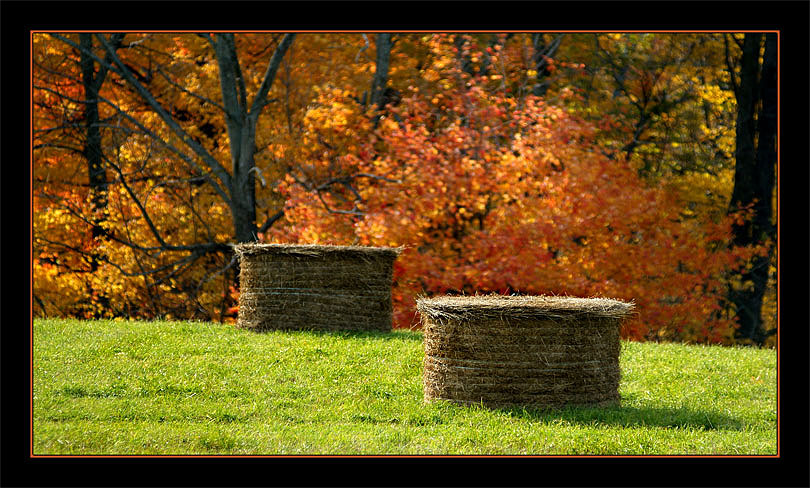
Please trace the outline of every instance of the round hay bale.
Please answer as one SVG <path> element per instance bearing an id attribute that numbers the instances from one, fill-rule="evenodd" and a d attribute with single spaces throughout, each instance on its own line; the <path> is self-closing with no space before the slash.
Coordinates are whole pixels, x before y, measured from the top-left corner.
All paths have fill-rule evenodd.
<path id="1" fill-rule="evenodd" d="M 463 404 L 482 404 L 489 407 L 531 407 L 554 408 L 569 405 L 614 405 L 619 403 L 619 332 L 621 320 L 634 309 L 634 304 L 610 299 L 533 296 L 508 296 L 491 295 L 444 297 L 416 300 L 423 327 L 425 354 L 423 380 L 425 401 L 440 399 Z"/>
<path id="2" fill-rule="evenodd" d="M 401 248 L 390 248 L 355 246 L 262 244 L 242 244 L 234 247 L 240 261 L 240 289 L 237 327 L 255 330 L 387 331 L 391 331 L 392 313 L 391 290 L 394 261 L 401 252 Z"/>

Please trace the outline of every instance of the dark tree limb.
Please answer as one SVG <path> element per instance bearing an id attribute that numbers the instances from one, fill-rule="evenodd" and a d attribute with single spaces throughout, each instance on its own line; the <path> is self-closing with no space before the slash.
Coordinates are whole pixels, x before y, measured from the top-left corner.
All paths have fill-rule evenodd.
<path id="1" fill-rule="evenodd" d="M 187 89 L 176 82 L 158 65 L 155 69 L 162 76 L 166 82 L 185 93 L 191 96 L 200 100 L 205 103 L 210 105 L 222 111 L 222 112 L 226 112 L 225 108 L 221 105 L 211 99 L 199 94 L 193 92 Z"/>
<path id="2" fill-rule="evenodd" d="M 736 71 L 734 64 L 732 60 L 730 52 L 729 37 L 730 34 L 723 34 L 724 46 L 724 51 L 727 71 L 729 75 L 730 79 L 730 83 L 736 98 L 739 96 L 739 91 L 737 79 L 735 71 Z"/>
<path id="3" fill-rule="evenodd" d="M 392 46 L 392 34 L 388 33 L 381 33 L 376 35 L 376 68 L 374 77 L 372 83 L 370 100 L 369 101 L 371 105 L 376 105 L 378 110 L 384 109 L 384 93 L 388 78 L 390 59 L 390 54 Z"/>
<path id="4" fill-rule="evenodd" d="M 271 216 L 267 218 L 260 228 L 258 230 L 259 233 L 263 233 L 267 231 L 274 223 L 284 216 L 284 209 L 282 209 L 277 212 Z"/>
<path id="5" fill-rule="evenodd" d="M 201 159 L 227 187 L 230 182 L 230 176 L 223 166 L 204 148 L 187 133 L 174 119 L 166 108 L 162 106 L 143 84 L 135 78 L 133 74 L 124 64 L 103 36 L 96 36 L 107 51 L 112 61 L 118 68 L 117 73 L 123 77 L 127 82 L 160 117 L 169 128 Z"/>
<path id="6" fill-rule="evenodd" d="M 271 58 L 259 89 L 255 96 L 249 113 L 252 118 L 258 118 L 259 113 L 267 103 L 267 96 L 282 59 L 292 43 L 296 34 L 291 33 L 285 35 Z"/>
<path id="7" fill-rule="evenodd" d="M 740 277 L 744 285 L 751 284 L 740 290 L 731 290 L 729 300 L 735 307 L 739 324 L 736 337 L 748 339 L 761 346 L 771 333 L 764 330 L 761 314 L 773 246 L 774 230 L 771 222 L 773 209 L 771 203 L 774 186 L 776 158 L 777 108 L 777 38 L 775 34 L 766 34 L 765 39 L 765 49 L 761 66 L 759 60 L 763 34 L 755 33 L 746 33 L 743 39 L 739 84 L 736 91 L 738 112 L 737 117 L 734 184 L 729 212 L 734 212 L 744 207 L 753 206 L 754 218 L 732 227 L 734 246 L 767 245 L 767 253 L 754 257 L 750 268 L 741 272 Z"/>

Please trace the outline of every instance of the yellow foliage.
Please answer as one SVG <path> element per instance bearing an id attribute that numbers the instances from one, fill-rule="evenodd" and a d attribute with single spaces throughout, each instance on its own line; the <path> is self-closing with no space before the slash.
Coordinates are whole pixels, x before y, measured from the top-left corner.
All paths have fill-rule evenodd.
<path id="1" fill-rule="evenodd" d="M 733 186 L 734 169 L 723 169 L 716 175 L 704 172 L 690 172 L 680 176 L 676 175 L 669 177 L 669 184 L 680 196 L 683 203 L 685 215 L 708 215 L 719 217 L 727 212 Z"/>

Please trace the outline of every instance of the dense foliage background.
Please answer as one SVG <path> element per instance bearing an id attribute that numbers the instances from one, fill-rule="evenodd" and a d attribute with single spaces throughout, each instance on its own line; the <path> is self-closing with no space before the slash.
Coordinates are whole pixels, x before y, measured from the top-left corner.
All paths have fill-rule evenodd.
<path id="1" fill-rule="evenodd" d="M 252 241 L 406 246 L 394 269 L 395 326 L 415 326 L 413 300 L 420 294 L 495 292 L 603 296 L 636 301 L 638 314 L 624 325 L 623 336 L 629 339 L 774 345 L 776 321 L 776 34 L 505 33 L 445 34 L 220 33 L 34 34 L 33 39 L 34 315 L 95 318 L 186 318 L 232 322 L 238 312 L 238 266 L 229 244 Z"/>

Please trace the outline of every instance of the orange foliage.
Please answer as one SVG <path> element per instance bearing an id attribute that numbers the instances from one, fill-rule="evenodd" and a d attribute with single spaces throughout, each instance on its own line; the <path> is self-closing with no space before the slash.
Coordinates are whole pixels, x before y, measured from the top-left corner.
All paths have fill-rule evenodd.
<path id="1" fill-rule="evenodd" d="M 593 45 L 589 38 L 572 36 L 564 61 L 546 58 L 546 70 L 555 82 L 544 99 L 529 95 L 536 74 L 530 37 L 481 34 L 460 39 L 453 35 L 396 35 L 389 72 L 390 105 L 380 112 L 365 102 L 375 70 L 374 35 L 300 34 L 284 58 L 268 96 L 271 101 L 257 123 L 255 157 L 257 225 L 283 207 L 284 215 L 260 237 L 263 241 L 406 246 L 394 269 L 395 322 L 401 328 L 415 325 L 414 299 L 421 294 L 490 292 L 614 297 L 636 302 L 638 314 L 624 324 L 623 337 L 636 340 L 673 340 L 732 343 L 734 320 L 720 305 L 728 286 L 727 273 L 746 262 L 757 249 L 728 249 L 731 221 L 746 214 L 725 217 L 723 199 L 706 199 L 706 187 L 719 195 L 729 183 L 702 172 L 641 178 L 638 157 L 626 162 L 622 150 L 629 134 L 631 98 L 615 100 L 604 75 L 592 79 L 591 107 L 583 102 L 584 66 L 575 55 Z M 167 316 L 233 320 L 238 310 L 230 256 L 141 252 L 92 235 L 90 222 L 99 217 L 112 235 L 149 247 L 158 244 L 132 194 L 137 195 L 168 244 L 179 246 L 204 241 L 231 242 L 233 225 L 228 206 L 194 169 L 142 132 L 142 127 L 173 144 L 176 138 L 115 73 L 100 94 L 118 104 L 141 128 L 102 102 L 99 106 L 109 182 L 105 215 L 93 215 L 86 163 L 81 150 L 82 85 L 76 50 L 47 36 L 35 35 L 34 291 L 38 315 L 157 317 Z M 223 112 L 217 60 L 204 38 L 192 35 L 128 34 L 121 58 L 151 80 L 147 87 L 188 133 L 229 172 L 233 168 Z M 259 33 L 235 36 L 247 93 L 256 93 L 276 40 Z M 658 72 L 653 68 L 629 72 L 626 91 L 635 97 L 690 86 L 681 67 Z M 728 94 L 715 85 L 703 95 L 720 114 L 729 114 Z M 649 131 L 662 138 L 678 128 L 678 119 L 663 112 Z M 729 129 L 718 116 L 704 130 L 725 151 Z M 678 39 L 666 37 L 667 43 L 644 37 L 652 54 L 663 58 Z M 622 52 L 627 39 L 603 36 L 599 43 L 604 52 Z M 666 152 L 644 152 L 644 161 L 668 157 Z M 680 113 L 698 113 L 696 104 L 677 108 Z"/>
<path id="2" fill-rule="evenodd" d="M 610 159 L 594 141 L 595 127 L 532 96 L 518 109 L 513 99 L 482 88 L 482 80 L 468 76 L 452 66 L 445 68 L 442 79 L 457 80 L 438 94 L 422 94 L 417 88 L 394 110 L 400 122 L 389 116 L 357 152 L 347 152 L 338 158 L 344 173 L 367 173 L 383 176 L 398 183 L 358 178 L 361 217 L 331 212 L 303 186 L 288 183 L 280 189 L 287 196 L 289 225 L 269 232 L 266 240 L 347 243 L 408 247 L 395 266 L 395 316 L 398 327 L 414 325 L 414 300 L 419 294 L 513 292 L 615 297 L 637 302 L 639 314 L 625 325 L 624 336 L 635 340 L 664 339 L 721 342 L 730 340 L 734 321 L 719 314 L 718 302 L 725 292 L 724 275 L 747 256 L 726 250 L 732 219 L 681 219 L 678 195 L 662 186 L 650 186 L 625 162 Z M 346 101 L 335 97 L 331 110 L 346 112 Z M 358 106 L 348 120 L 361 119 Z M 324 121 L 334 120 L 338 115 L 326 115 Z"/>

